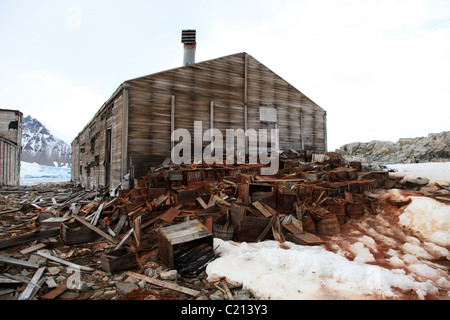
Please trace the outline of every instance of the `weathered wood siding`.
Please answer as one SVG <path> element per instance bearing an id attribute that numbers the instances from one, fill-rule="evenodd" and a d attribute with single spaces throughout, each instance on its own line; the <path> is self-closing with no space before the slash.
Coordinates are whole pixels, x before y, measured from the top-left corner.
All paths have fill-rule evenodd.
<path id="1" fill-rule="evenodd" d="M 288 83 L 255 59 L 245 53 L 241 53 L 171 70 L 127 81 L 130 89 L 128 149 L 135 176 L 145 175 L 150 167 L 160 165 L 166 157 L 170 157 L 171 147 L 171 105 L 175 105 L 174 129 L 188 129 L 194 139 L 194 121 L 202 121 L 203 132 L 211 127 L 211 101 L 213 106 L 213 127 L 220 130 L 225 135 L 226 129 L 280 129 L 280 148 L 285 150 L 290 149 L 301 150 L 326 151 L 326 138 L 324 118 L 325 111 Z M 260 106 L 269 106 L 277 109 L 277 123 L 273 123 L 260 121 Z M 246 104 L 247 106 L 247 126 L 245 122 Z M 300 125 L 303 116 L 303 129 Z M 204 142 L 204 147 L 210 142 Z"/>
<path id="2" fill-rule="evenodd" d="M 311 100 L 279 76 L 250 56 L 248 56 L 248 114 L 249 128 L 260 129 L 270 129 L 274 127 L 274 123 L 268 123 L 260 121 L 260 106 L 266 106 L 276 108 L 277 112 L 277 126 L 279 130 L 279 141 L 281 150 L 295 149 L 293 150 L 326 151 L 326 124 L 324 120 L 325 111 Z"/>
<path id="3" fill-rule="evenodd" d="M 80 184 L 89 189 L 93 189 L 108 186 L 112 189 L 119 185 L 124 174 L 122 159 L 123 149 L 123 106 L 124 108 L 123 90 L 106 104 L 101 109 L 77 137 L 72 143 L 72 181 Z M 110 156 L 107 156 L 107 147 L 106 142 L 108 129 L 111 133 L 111 151 Z M 110 170 L 107 170 L 107 164 L 109 160 L 110 166 Z M 109 171 L 109 178 L 107 177 Z"/>
<path id="4" fill-rule="evenodd" d="M 108 127 L 112 127 L 111 188 L 115 187 L 128 172 L 133 178 L 145 175 L 151 167 L 159 166 L 165 159 L 170 157 L 172 148 L 171 135 L 173 129 L 188 129 L 193 143 L 195 121 L 202 121 L 202 134 L 211 127 L 221 130 L 226 148 L 226 129 L 280 129 L 279 146 L 281 150 L 293 149 L 297 150 L 326 151 L 326 115 L 325 111 L 295 88 L 251 56 L 245 53 L 237 54 L 173 69 L 127 81 L 121 85 L 113 96 L 101 109 L 75 140 L 72 145 L 73 153 L 72 177 L 75 182 L 79 182 L 88 187 L 96 187 L 104 185 L 106 180 L 105 167 L 106 134 Z M 93 137 L 95 141 L 95 149 L 91 148 Z M 203 148 L 211 142 L 203 141 Z M 275 121 L 266 120 L 272 115 Z M 261 106 L 265 111 L 262 117 Z"/>
<path id="5" fill-rule="evenodd" d="M 22 123 L 23 115 L 20 111 L 0 109 L 0 186 L 16 186 L 20 184 L 20 165 L 22 142 Z"/>

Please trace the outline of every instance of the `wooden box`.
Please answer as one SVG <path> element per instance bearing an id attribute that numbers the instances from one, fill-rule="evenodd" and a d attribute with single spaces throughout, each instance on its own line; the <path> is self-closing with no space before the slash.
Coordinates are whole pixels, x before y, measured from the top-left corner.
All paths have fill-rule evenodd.
<path id="1" fill-rule="evenodd" d="M 174 251 L 176 246 L 201 239 L 213 246 L 213 236 L 199 220 L 195 219 L 186 222 L 161 228 L 158 233 L 159 247 L 159 255 L 162 262 L 169 268 L 174 269 L 175 267 Z"/>
<path id="2" fill-rule="evenodd" d="M 111 273 L 119 272 L 134 267 L 137 263 L 136 254 L 128 248 L 119 248 L 121 249 L 111 251 L 101 256 L 101 264 L 104 271 Z"/>
<path id="3" fill-rule="evenodd" d="M 60 226 L 60 236 L 65 245 L 71 245 L 84 243 L 94 241 L 101 237 L 97 233 L 90 229 L 84 226 L 77 222 L 72 223 L 62 223 Z"/>

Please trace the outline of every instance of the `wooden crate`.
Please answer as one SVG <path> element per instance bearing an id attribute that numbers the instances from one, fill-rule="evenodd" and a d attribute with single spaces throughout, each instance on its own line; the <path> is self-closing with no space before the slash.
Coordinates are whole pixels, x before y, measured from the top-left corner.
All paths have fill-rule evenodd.
<path id="1" fill-rule="evenodd" d="M 213 246 L 213 236 L 199 220 L 196 219 L 166 227 L 160 228 L 158 233 L 159 247 L 159 255 L 161 260 L 166 267 L 173 269 L 175 268 L 174 255 L 174 250 L 177 245 L 183 244 L 201 239 Z"/>
<path id="2" fill-rule="evenodd" d="M 137 265 L 136 253 L 127 248 L 119 248 L 121 249 L 111 251 L 107 253 L 102 255 L 100 260 L 103 270 L 107 272 L 112 273 L 118 272 L 129 269 Z"/>
<path id="3" fill-rule="evenodd" d="M 71 245 L 84 243 L 94 241 L 100 238 L 98 234 L 92 230 L 84 226 L 77 222 L 72 223 L 62 223 L 60 226 L 60 236 L 65 245 Z"/>

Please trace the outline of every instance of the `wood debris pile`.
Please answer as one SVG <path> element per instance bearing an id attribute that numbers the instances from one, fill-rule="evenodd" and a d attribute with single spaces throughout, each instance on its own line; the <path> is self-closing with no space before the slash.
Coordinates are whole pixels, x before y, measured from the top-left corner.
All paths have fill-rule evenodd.
<path id="1" fill-rule="evenodd" d="M 316 162 L 303 162 L 300 157 L 291 154 L 281 157 L 281 168 L 275 176 L 260 176 L 260 165 L 223 166 L 215 165 L 174 166 L 166 165 L 148 172 L 146 176 L 134 180 L 134 188 L 119 191 L 113 196 L 107 190 L 87 191 L 79 187 L 0 189 L 0 286 L 13 285 L 13 291 L 18 299 L 32 299 L 39 291 L 39 298 L 53 299 L 68 289 L 67 284 L 44 286 L 52 277 L 44 274 L 44 269 L 52 263 L 83 272 L 96 272 L 100 270 L 108 274 L 127 271 L 128 276 L 155 286 L 177 291 L 192 297 L 198 296 L 201 292 L 143 274 L 145 269 L 157 262 L 187 278 L 198 276 L 215 257 L 213 238 L 243 242 L 256 242 L 265 240 L 288 241 L 304 245 L 320 245 L 325 243 L 328 236 L 338 234 L 349 219 L 357 219 L 366 214 L 377 214 L 378 199 L 370 196 L 369 190 L 402 187 L 400 179 L 391 179 L 387 171 L 363 172 L 359 163 L 349 163 L 332 153 L 316 155 Z M 4 271 L 10 265 L 35 271 L 30 281 Z M 18 245 L 22 249 L 18 255 L 13 253 Z M 39 262 L 43 259 L 48 262 L 43 266 Z M 16 286 L 21 288 L 20 295 Z"/>

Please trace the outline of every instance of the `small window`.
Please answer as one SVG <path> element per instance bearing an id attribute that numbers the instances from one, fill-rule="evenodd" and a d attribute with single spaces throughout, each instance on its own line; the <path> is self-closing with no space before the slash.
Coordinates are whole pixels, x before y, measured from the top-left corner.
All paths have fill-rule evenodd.
<path id="1" fill-rule="evenodd" d="M 260 106 L 260 121 L 265 122 L 269 122 L 276 123 L 277 121 L 277 110 L 275 107 L 265 106 Z"/>
<path id="2" fill-rule="evenodd" d="M 91 139 L 90 142 L 90 150 L 92 154 L 95 152 L 95 144 L 96 140 L 95 137 Z"/>

